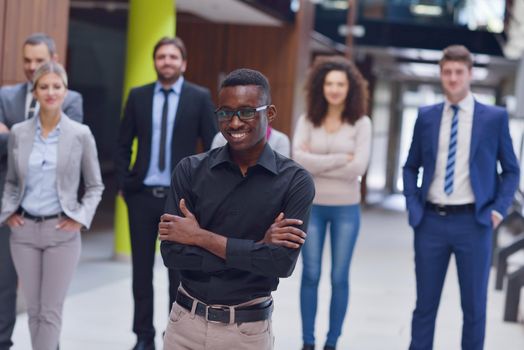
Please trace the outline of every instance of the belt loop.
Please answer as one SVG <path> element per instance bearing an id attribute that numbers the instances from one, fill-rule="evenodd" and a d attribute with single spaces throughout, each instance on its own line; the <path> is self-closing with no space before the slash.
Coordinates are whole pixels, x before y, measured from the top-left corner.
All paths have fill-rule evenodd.
<path id="1" fill-rule="evenodd" d="M 199 302 L 195 299 L 192 299 L 192 303 L 191 312 L 190 310 L 191 319 L 194 319 L 196 314 L 196 310 L 198 303 Z"/>
<path id="2" fill-rule="evenodd" d="M 235 307 L 233 306 L 229 306 L 229 315 L 230 313 L 229 322 L 230 325 L 235 323 Z"/>

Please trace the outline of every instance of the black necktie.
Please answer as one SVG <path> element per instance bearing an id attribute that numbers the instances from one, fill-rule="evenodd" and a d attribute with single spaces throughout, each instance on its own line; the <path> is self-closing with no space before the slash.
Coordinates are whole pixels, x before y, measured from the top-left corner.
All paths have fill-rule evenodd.
<path id="1" fill-rule="evenodd" d="M 170 89 L 162 89 L 164 96 L 164 102 L 162 110 L 161 129 L 160 139 L 158 167 L 160 171 L 164 171 L 165 167 L 166 145 L 167 126 L 167 122 L 169 102 L 169 94 L 174 90 Z"/>
<path id="2" fill-rule="evenodd" d="M 33 97 L 30 103 L 27 115 L 27 119 L 30 119 L 34 116 L 36 107 L 36 102 L 37 102 L 35 98 Z"/>

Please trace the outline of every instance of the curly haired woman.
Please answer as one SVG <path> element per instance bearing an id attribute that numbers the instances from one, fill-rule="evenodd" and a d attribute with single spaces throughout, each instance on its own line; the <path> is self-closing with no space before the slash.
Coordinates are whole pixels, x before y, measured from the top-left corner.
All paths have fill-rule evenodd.
<path id="1" fill-rule="evenodd" d="M 367 82 L 353 63 L 342 57 L 335 56 L 318 58 L 313 65 L 306 84 L 307 104 L 307 113 L 298 120 L 293 141 L 293 158 L 309 171 L 314 177 L 316 192 L 311 213 L 307 239 L 302 248 L 303 268 L 300 296 L 304 350 L 314 350 L 315 337 L 314 329 L 317 306 L 317 293 L 321 270 L 322 253 L 328 227 L 330 235 L 332 260 L 331 278 L 332 290 L 330 306 L 329 329 L 324 349 L 333 350 L 341 333 L 349 298 L 349 268 L 360 225 L 360 178 L 366 171 L 369 161 L 371 145 L 371 121 L 367 115 L 368 99 Z"/>

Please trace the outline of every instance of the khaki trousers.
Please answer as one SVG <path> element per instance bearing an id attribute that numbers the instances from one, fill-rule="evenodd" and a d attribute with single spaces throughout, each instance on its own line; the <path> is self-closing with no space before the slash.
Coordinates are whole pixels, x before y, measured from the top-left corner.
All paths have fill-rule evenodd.
<path id="1" fill-rule="evenodd" d="M 12 229 L 10 245 L 13 262 L 20 281 L 21 290 L 26 299 L 28 311 L 28 320 L 33 350 L 56 350 L 58 345 L 62 320 L 62 309 L 68 288 L 73 277 L 80 256 L 81 244 L 80 233 L 57 230 L 58 219 L 54 219 L 38 222 L 25 218 L 23 226 Z"/>
<path id="2" fill-rule="evenodd" d="M 227 324 L 211 322 L 207 321 L 204 317 L 196 315 L 194 312 L 187 310 L 178 304 L 174 302 L 170 315 L 164 338 L 164 350 L 273 350 L 274 338 L 272 331 L 271 319 L 256 322 L 236 323 Z M 249 301 L 249 302 L 237 305 L 234 307 L 243 307 L 257 304 L 269 299 L 271 297 L 264 297 Z M 181 288 L 178 293 L 184 292 Z"/>

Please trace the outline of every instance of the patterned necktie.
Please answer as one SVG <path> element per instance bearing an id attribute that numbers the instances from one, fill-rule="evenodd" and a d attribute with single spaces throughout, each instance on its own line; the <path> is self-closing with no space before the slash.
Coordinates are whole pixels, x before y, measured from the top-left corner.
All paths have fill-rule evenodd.
<path id="1" fill-rule="evenodd" d="M 453 115 L 451 125 L 450 137 L 446 167 L 444 182 L 444 192 L 449 196 L 453 192 L 454 188 L 454 174 L 456 157 L 457 145 L 458 119 L 459 106 L 455 105 L 451 105 L 451 109 L 453 110 Z"/>
<path id="2" fill-rule="evenodd" d="M 159 154 L 158 167 L 160 171 L 164 171 L 165 167 L 166 147 L 167 125 L 168 110 L 169 102 L 169 94 L 174 90 L 170 89 L 161 89 L 164 95 L 164 102 L 162 111 L 161 128 L 160 140 L 159 149 Z"/>

